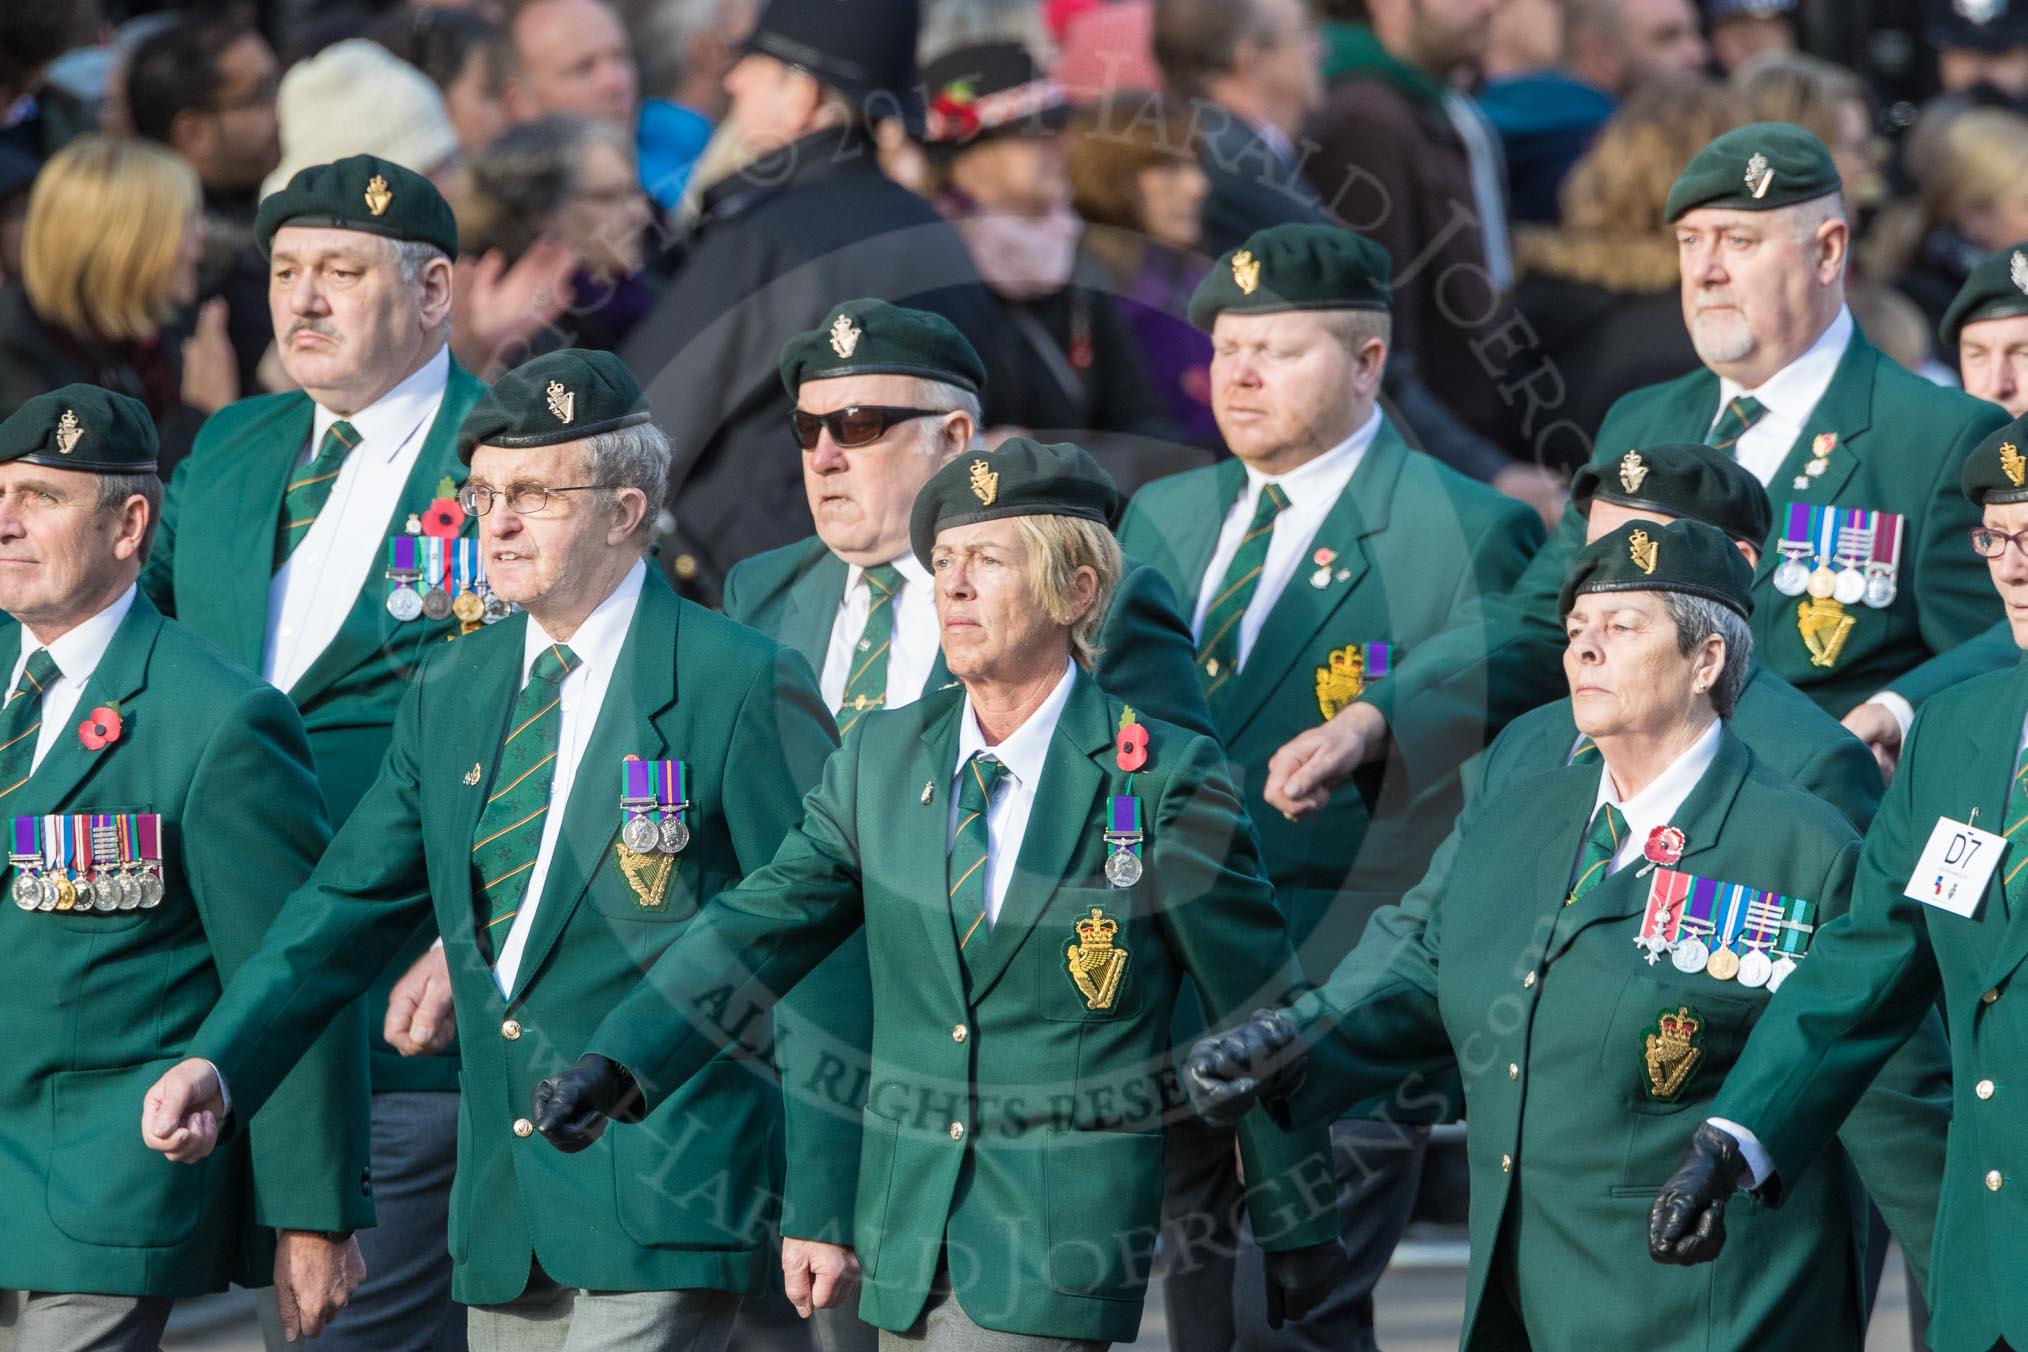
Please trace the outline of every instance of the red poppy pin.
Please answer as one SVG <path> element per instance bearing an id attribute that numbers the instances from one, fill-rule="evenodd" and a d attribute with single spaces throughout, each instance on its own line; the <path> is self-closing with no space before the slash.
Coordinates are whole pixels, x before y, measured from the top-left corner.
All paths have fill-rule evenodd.
<path id="1" fill-rule="evenodd" d="M 933 140 L 963 140 L 975 134 L 980 130 L 981 121 L 976 105 L 976 93 L 969 81 L 958 81 L 944 87 L 929 103 L 928 132 Z"/>
<path id="2" fill-rule="evenodd" d="M 449 539 L 457 536 L 466 519 L 466 514 L 455 498 L 446 496 L 433 500 L 421 517 L 422 533 L 427 537 Z"/>
<path id="3" fill-rule="evenodd" d="M 1313 564 L 1320 568 L 1327 567 L 1333 563 L 1337 557 L 1335 551 L 1327 547 L 1320 547 L 1313 553 Z"/>
<path id="4" fill-rule="evenodd" d="M 1659 865 L 1674 866 L 1681 858 L 1687 843 L 1684 833 L 1674 826 L 1660 825 L 1651 830 L 1644 844 L 1643 853 L 1647 863 L 1637 876 L 1645 876 Z"/>
<path id="5" fill-rule="evenodd" d="M 1116 762 L 1121 771 L 1131 774 L 1143 768 L 1147 764 L 1149 736 L 1146 727 L 1134 720 L 1134 712 L 1129 706 L 1123 712 L 1116 740 Z"/>
<path id="6" fill-rule="evenodd" d="M 98 751 L 110 746 L 120 738 L 123 725 L 118 712 L 110 706 L 101 706 L 92 710 L 88 718 L 78 726 L 78 733 L 81 743 L 89 750 Z"/>

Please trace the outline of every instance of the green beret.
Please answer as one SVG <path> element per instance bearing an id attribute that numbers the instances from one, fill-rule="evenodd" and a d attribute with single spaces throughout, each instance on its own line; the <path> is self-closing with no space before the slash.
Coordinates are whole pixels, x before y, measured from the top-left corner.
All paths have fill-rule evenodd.
<path id="1" fill-rule="evenodd" d="M 261 200 L 255 220 L 255 240 L 264 259 L 271 254 L 274 233 L 284 225 L 331 227 L 368 232 L 394 239 L 429 243 L 455 259 L 458 252 L 457 224 L 451 208 L 432 183 L 413 171 L 378 157 L 362 154 L 300 169 L 282 189 Z"/>
<path id="2" fill-rule="evenodd" d="M 1946 347 L 1955 348 L 1965 325 L 1986 320 L 2028 315 L 2028 241 L 2009 250 L 2001 250 L 1984 258 L 1973 268 L 1943 316 L 1938 332 Z"/>
<path id="3" fill-rule="evenodd" d="M 1604 592 L 1673 591 L 1715 600 L 1745 617 L 1750 617 L 1753 570 L 1731 540 L 1718 530 L 1699 521 L 1681 520 L 1667 524 L 1631 521 L 1581 548 L 1574 558 L 1559 596 L 1559 615 L 1568 615 L 1578 595 Z"/>
<path id="4" fill-rule="evenodd" d="M 1392 260 L 1384 246 L 1338 226 L 1290 222 L 1254 232 L 1236 249 L 1222 256 L 1192 294 L 1187 310 L 1190 323 L 1209 333 L 1219 313 L 1270 313 L 1297 310 L 1365 309 L 1385 311 L 1390 304 Z"/>
<path id="5" fill-rule="evenodd" d="M 2011 504 L 2028 501 L 2028 450 L 2028 415 L 2024 415 L 1989 435 L 1968 455 L 1961 473 L 1961 487 L 1966 498 L 1975 506 Z"/>
<path id="6" fill-rule="evenodd" d="M 913 552 L 926 569 L 931 566 L 931 554 L 938 533 L 945 529 L 1013 516 L 1056 515 L 1087 519 L 1111 527 L 1121 504 L 1115 481 L 1087 451 L 1072 443 L 1044 443 L 1018 436 L 1007 438 L 995 451 L 961 455 L 935 473 L 920 491 L 911 510 L 910 533 Z"/>
<path id="7" fill-rule="evenodd" d="M 1813 200 L 1841 190 L 1841 180 L 1829 151 L 1815 135 L 1794 124 L 1778 122 L 1751 123 L 1720 135 L 1695 154 L 1669 191 L 1665 206 L 1665 221 L 1673 223 L 1694 207 L 1712 207 L 1751 211 L 1772 210 Z"/>
<path id="8" fill-rule="evenodd" d="M 80 382 L 31 398 L 0 425 L 0 462 L 22 461 L 57 468 L 107 474 L 153 473 L 158 469 L 158 437 L 148 408 L 137 399 Z"/>
<path id="9" fill-rule="evenodd" d="M 777 369 L 792 400 L 805 381 L 859 375 L 890 374 L 924 378 L 979 392 L 985 384 L 986 371 L 974 347 L 947 319 L 935 313 L 892 305 L 877 299 L 859 299 L 837 305 L 821 327 L 795 335 L 782 348 Z"/>
<path id="10" fill-rule="evenodd" d="M 1674 518 L 1696 520 L 1718 528 L 1736 540 L 1762 548 L 1772 527 L 1772 508 L 1762 483 L 1729 455 L 1702 444 L 1672 444 L 1629 450 L 1615 462 L 1586 464 L 1573 478 L 1570 503 L 1582 515 L 1594 498 L 1632 509 L 1658 512 Z"/>
<path id="11" fill-rule="evenodd" d="M 562 348 L 534 358 L 501 377 L 468 412 L 459 431 L 457 448 L 460 459 L 469 466 L 475 448 L 481 444 L 513 449 L 533 448 L 575 441 L 652 420 L 645 396 L 624 363 L 611 352 Z"/>

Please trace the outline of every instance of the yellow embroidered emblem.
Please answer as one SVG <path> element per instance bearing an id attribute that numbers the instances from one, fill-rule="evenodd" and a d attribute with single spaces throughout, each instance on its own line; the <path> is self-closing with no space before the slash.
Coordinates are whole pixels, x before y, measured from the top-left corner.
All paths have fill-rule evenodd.
<path id="1" fill-rule="evenodd" d="M 1250 250 L 1241 250 L 1233 255 L 1231 262 L 1232 273 L 1236 283 L 1244 295 L 1252 295 L 1259 285 L 1262 264 L 1252 256 Z"/>
<path id="2" fill-rule="evenodd" d="M 1631 561 L 1647 575 L 1652 575 L 1657 567 L 1659 552 L 1659 543 L 1655 541 L 1643 530 L 1637 529 L 1630 534 L 1628 542 Z"/>
<path id="3" fill-rule="evenodd" d="M 1087 1008 L 1095 1010 L 1111 1008 L 1117 996 L 1121 980 L 1129 955 L 1125 949 L 1115 946 L 1119 923 L 1106 915 L 1101 908 L 1093 907 L 1086 918 L 1078 920 L 1075 925 L 1078 941 L 1068 946 L 1066 952 L 1068 972 L 1086 1001 Z"/>
<path id="4" fill-rule="evenodd" d="M 840 360 L 851 358 L 863 331 L 852 323 L 848 316 L 841 312 L 835 319 L 829 330 L 829 345 Z"/>
<path id="5" fill-rule="evenodd" d="M 1764 198 L 1772 183 L 1774 172 L 1765 156 L 1758 152 L 1750 157 L 1745 173 L 1745 183 L 1753 198 L 1757 200 Z"/>
<path id="6" fill-rule="evenodd" d="M 2014 486 L 2021 487 L 2028 478 L 2028 461 L 2012 442 L 2003 442 L 1999 449 L 2002 470 Z"/>
<path id="7" fill-rule="evenodd" d="M 1834 599 L 1807 597 L 1798 605 L 1797 627 L 1810 656 L 1811 666 L 1830 669 L 1839 660 L 1844 644 L 1856 622 L 1855 617 L 1846 613 L 1844 606 Z"/>
<path id="8" fill-rule="evenodd" d="M 620 871 L 635 895 L 638 908 L 642 910 L 661 910 L 666 908 L 666 891 L 678 859 L 677 855 L 659 851 L 647 854 L 637 853 L 623 844 L 615 844 Z"/>
<path id="9" fill-rule="evenodd" d="M 1650 472 L 1637 450 L 1629 450 L 1622 459 L 1618 476 L 1624 490 L 1629 493 L 1637 492 Z"/>
<path id="10" fill-rule="evenodd" d="M 1642 1052 L 1647 1096 L 1654 1101 L 1673 1103 L 1702 1059 L 1701 1037 L 1706 1023 L 1703 1016 L 1685 1004 L 1674 1009 L 1662 1011 L 1644 1037 Z"/>
<path id="11" fill-rule="evenodd" d="M 363 194 L 364 201 L 370 213 L 375 217 L 383 215 L 392 201 L 392 195 L 387 182 L 383 176 L 375 175 L 368 181 Z"/>
<path id="12" fill-rule="evenodd" d="M 563 424 L 568 425 L 574 418 L 574 392 L 566 390 L 560 381 L 552 380 L 547 384 L 546 393 L 548 410 Z"/>
<path id="13" fill-rule="evenodd" d="M 482 765 L 476 761 L 473 766 L 462 778 L 463 784 L 469 787 L 478 785 L 482 776 Z"/>
<path id="14" fill-rule="evenodd" d="M 990 470 L 987 460 L 980 458 L 973 461 L 970 466 L 970 489 L 983 505 L 991 506 L 997 498 L 998 473 Z"/>
<path id="15" fill-rule="evenodd" d="M 55 440 L 58 451 L 66 455 L 72 452 L 84 433 L 78 418 L 72 410 L 66 409 L 58 420 Z"/>
<path id="16" fill-rule="evenodd" d="M 1322 719 L 1328 722 L 1363 693 L 1365 674 L 1365 655 L 1363 645 L 1357 643 L 1330 650 L 1327 655 L 1327 665 L 1315 668 L 1315 692 Z"/>

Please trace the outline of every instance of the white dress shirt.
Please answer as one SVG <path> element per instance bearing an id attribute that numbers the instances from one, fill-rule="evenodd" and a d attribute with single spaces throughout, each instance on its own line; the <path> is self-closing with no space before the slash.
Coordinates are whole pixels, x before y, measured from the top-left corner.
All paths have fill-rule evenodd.
<path id="1" fill-rule="evenodd" d="M 1808 349 L 1757 388 L 1749 391 L 1728 378 L 1721 378 L 1718 404 L 1707 426 L 1707 437 L 1734 398 L 1750 394 L 1767 408 L 1760 420 L 1740 438 L 1732 448 L 1736 461 L 1768 487 L 1823 397 L 1856 329 L 1848 309 L 1841 306 L 1836 318 Z"/>
<path id="2" fill-rule="evenodd" d="M 540 901 L 577 772 L 596 725 L 639 599 L 645 578 L 645 562 L 636 563 L 612 593 L 596 607 L 565 644 L 581 662 L 564 680 L 559 690 L 561 725 L 549 796 L 550 810 L 546 813 L 537 857 L 528 875 L 527 889 L 500 949 L 493 973 L 503 995 L 512 989 Z M 526 629 L 520 684 L 525 687 L 537 658 L 555 642 L 531 616 Z M 617 783 L 605 786 L 617 805 Z"/>
<path id="3" fill-rule="evenodd" d="M 1622 798 L 1608 768 L 1602 768 L 1591 820 L 1596 818 L 1599 805 L 1610 804 L 1618 809 L 1628 825 L 1628 832 L 1607 868 L 1607 877 L 1641 858 L 1648 834 L 1657 827 L 1669 825 L 1716 755 L 1723 723 L 1715 717 L 1703 733 L 1643 789 L 1631 797 Z"/>
<path id="4" fill-rule="evenodd" d="M 1193 632 L 1201 641 L 1205 617 L 1223 587 L 1226 573 L 1251 525 L 1260 492 L 1271 482 L 1282 488 L 1288 503 L 1275 518 L 1267 552 L 1257 584 L 1239 625 L 1237 659 L 1243 670 L 1257 636 L 1284 588 L 1309 559 L 1309 547 L 1320 525 L 1342 495 L 1381 426 L 1382 415 L 1377 407 L 1366 422 L 1343 442 L 1287 474 L 1270 477 L 1247 465 L 1244 490 L 1229 509 L 1201 584 L 1192 619 Z"/>
<path id="5" fill-rule="evenodd" d="M 934 607 L 933 580 L 910 551 L 892 562 L 902 575 L 898 592 L 892 600 L 892 635 L 888 653 L 885 709 L 902 708 L 919 698 L 939 653 L 939 629 Z M 820 679 L 820 690 L 829 710 L 839 710 L 851 671 L 867 657 L 856 648 L 871 607 L 872 589 L 861 566 L 851 565 L 834 621 Z"/>
<path id="6" fill-rule="evenodd" d="M 268 626 L 263 645 L 262 675 L 280 690 L 289 691 L 333 640 L 384 555 L 392 518 L 445 393 L 450 357 L 446 346 L 373 404 L 346 418 L 316 405 L 311 438 L 294 463 L 307 466 L 333 423 L 347 421 L 359 436 L 359 443 L 346 455 L 331 494 L 300 544 L 272 577 L 268 600 Z"/>
<path id="7" fill-rule="evenodd" d="M 967 692 L 960 723 L 957 760 L 950 780 L 950 807 L 947 829 L 947 853 L 955 838 L 959 817 L 958 777 L 974 754 L 984 750 L 1006 767 L 996 786 L 988 811 L 988 854 L 985 869 L 985 904 L 988 927 L 996 923 L 1024 840 L 1036 792 L 1053 735 L 1072 688 L 1076 672 L 1075 662 L 1067 662 L 1065 672 L 1047 699 L 1013 733 L 996 745 L 987 746 Z"/>
<path id="8" fill-rule="evenodd" d="M 38 768 L 59 736 L 76 734 L 74 715 L 83 691 L 133 604 L 138 590 L 132 584 L 111 604 L 46 646 L 34 638 L 26 626 L 21 626 L 21 644 L 5 690 L 10 693 L 19 683 L 31 654 L 45 646 L 62 675 L 43 691 L 31 772 Z"/>

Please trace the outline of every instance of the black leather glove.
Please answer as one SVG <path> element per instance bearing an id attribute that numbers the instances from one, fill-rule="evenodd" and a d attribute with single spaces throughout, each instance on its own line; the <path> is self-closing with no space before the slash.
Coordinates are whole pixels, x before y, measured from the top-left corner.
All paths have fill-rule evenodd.
<path id="1" fill-rule="evenodd" d="M 1732 1194 L 1750 1181 L 1748 1167 L 1735 1137 L 1707 1122 L 1697 1126 L 1682 1162 L 1660 1190 L 1650 1212 L 1649 1243 L 1651 1258 L 1660 1263 L 1689 1266 L 1716 1259 L 1725 1242 L 1724 1210 Z"/>
<path id="2" fill-rule="evenodd" d="M 1234 1029 L 1200 1038 L 1187 1056 L 1183 1071 L 1184 1089 L 1197 1116 L 1217 1127 L 1234 1127 L 1257 1100 L 1276 1120 L 1286 1126 L 1286 1108 L 1282 1101 L 1300 1087 L 1306 1075 L 1307 1057 L 1297 1040 L 1296 1024 L 1283 1012 L 1263 1009 Z"/>
<path id="3" fill-rule="evenodd" d="M 537 1130 L 557 1149 L 573 1154 L 591 1146 L 602 1135 L 608 1120 L 637 1123 L 644 1114 L 645 1104 L 636 1082 L 625 1067 L 603 1056 L 587 1053 L 565 1072 L 539 1082 L 533 1093 L 533 1121 Z"/>
<path id="4" fill-rule="evenodd" d="M 1269 1329 L 1280 1330 L 1286 1320 L 1301 1320 L 1350 1274 L 1349 1263 L 1339 1243 L 1335 1240 L 1297 1249 L 1265 1252 L 1266 1310 Z"/>

